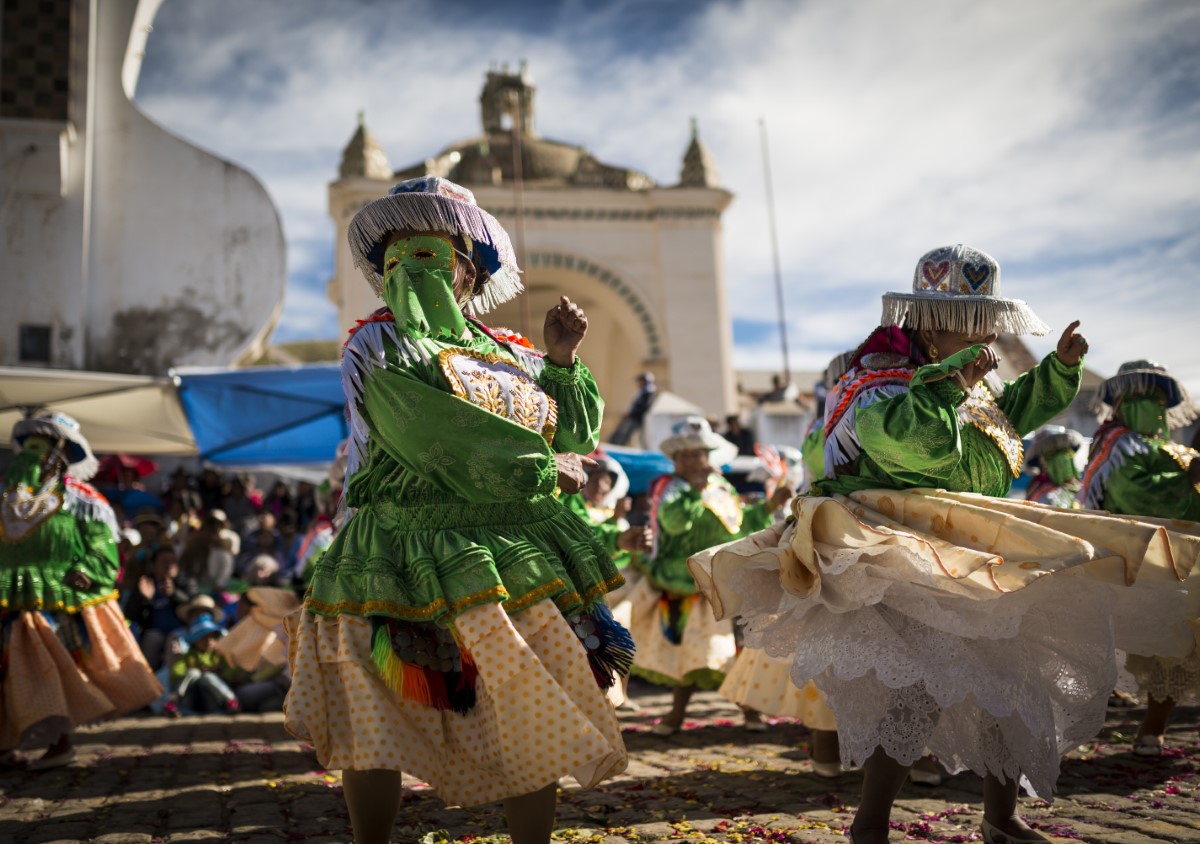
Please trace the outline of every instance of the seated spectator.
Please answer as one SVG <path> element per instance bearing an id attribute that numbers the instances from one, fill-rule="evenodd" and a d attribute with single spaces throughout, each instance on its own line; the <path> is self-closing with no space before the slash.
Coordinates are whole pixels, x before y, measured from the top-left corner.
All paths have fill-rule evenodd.
<path id="1" fill-rule="evenodd" d="M 230 482 L 228 492 L 222 502 L 221 508 L 227 515 L 232 528 L 242 533 L 249 532 L 256 527 L 259 509 L 250 497 L 247 483 L 242 477 L 236 477 Z"/>
<path id="2" fill-rule="evenodd" d="M 222 546 L 237 558 L 241 551 L 241 538 L 239 534 L 230 528 L 229 520 L 225 512 L 219 509 L 214 509 L 209 512 L 207 520 L 212 523 L 214 533 L 219 536 Z"/>
<path id="3" fill-rule="evenodd" d="M 180 559 L 180 566 L 183 576 L 195 584 L 197 591 L 204 593 L 219 591 L 227 585 L 234 572 L 234 556 L 227 547 L 227 538 L 222 535 L 219 522 L 209 516 L 198 530 L 194 531 Z"/>
<path id="4" fill-rule="evenodd" d="M 276 557 L 270 554 L 257 554 L 248 564 L 243 575 L 244 579 L 249 586 L 279 586 L 281 567 Z"/>
<path id="5" fill-rule="evenodd" d="M 226 712 L 236 712 L 240 708 L 237 698 L 229 684 L 234 674 L 234 669 L 216 649 L 216 644 L 225 632 L 209 615 L 203 614 L 187 628 L 187 652 L 176 656 L 171 664 L 170 677 L 172 691 L 165 710 L 168 714 Z"/>
<path id="6" fill-rule="evenodd" d="M 126 617 L 141 629 L 139 642 L 150 667 L 156 670 L 163 664 L 167 636 L 184 625 L 177 611 L 191 600 L 192 593 L 180 576 L 179 565 L 174 549 L 166 544 L 156 549 L 150 565 L 150 574 L 139 577 L 125 611 Z"/>

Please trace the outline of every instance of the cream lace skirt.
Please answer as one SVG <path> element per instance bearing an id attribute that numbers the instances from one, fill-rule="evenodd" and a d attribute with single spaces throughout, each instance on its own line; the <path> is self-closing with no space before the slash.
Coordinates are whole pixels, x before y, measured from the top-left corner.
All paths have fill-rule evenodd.
<path id="1" fill-rule="evenodd" d="M 932 490 L 874 490 L 843 497 L 802 497 L 793 504 L 794 522 L 702 553 L 688 564 L 719 617 L 746 617 L 746 644 L 791 662 L 794 682 L 813 681 L 835 711 L 844 765 L 860 764 L 879 746 L 900 762 L 912 763 L 929 748 L 951 771 L 967 769 L 1013 779 L 1023 775 L 1035 793 L 1048 796 L 1057 777 L 1060 753 L 1091 736 L 1102 726 L 1107 698 L 1117 680 L 1116 648 L 1135 654 L 1182 657 L 1195 646 L 1187 621 L 1197 615 L 1188 577 L 1200 554 L 1200 525 L 1137 520 L 1091 511 L 1067 511 L 1032 503 Z"/>

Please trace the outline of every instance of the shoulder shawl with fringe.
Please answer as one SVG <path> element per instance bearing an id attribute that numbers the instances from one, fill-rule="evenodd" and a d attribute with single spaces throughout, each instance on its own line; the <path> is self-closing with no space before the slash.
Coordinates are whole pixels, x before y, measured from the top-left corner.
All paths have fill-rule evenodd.
<path id="1" fill-rule="evenodd" d="M 1156 447 L 1150 441 L 1128 428 L 1114 422 L 1110 422 L 1097 431 L 1091 446 L 1088 465 L 1085 470 L 1078 496 L 1081 505 L 1086 509 L 1103 509 L 1103 503 L 1110 479 L 1132 456 L 1152 453 Z"/>
<path id="2" fill-rule="evenodd" d="M 381 308 L 366 319 L 357 322 L 343 348 L 341 367 L 341 382 L 346 401 L 346 413 L 349 429 L 348 460 L 342 498 L 345 503 L 351 477 L 367 463 L 369 428 L 361 412 L 365 381 L 373 376 L 376 370 L 386 368 L 388 348 L 397 349 L 401 361 L 414 365 L 434 366 L 435 353 L 416 338 L 398 329 L 390 309 Z M 523 344 L 523 338 L 514 334 L 500 335 L 469 316 L 470 323 L 509 352 L 519 367 L 536 381 L 544 370 L 544 356 L 539 352 Z"/>
<path id="3" fill-rule="evenodd" d="M 96 489 L 89 484 L 68 475 L 64 477 L 64 495 L 63 510 L 84 521 L 103 523 L 108 527 L 115 543 L 119 538 L 119 526 L 113 509 L 105 497 Z"/>

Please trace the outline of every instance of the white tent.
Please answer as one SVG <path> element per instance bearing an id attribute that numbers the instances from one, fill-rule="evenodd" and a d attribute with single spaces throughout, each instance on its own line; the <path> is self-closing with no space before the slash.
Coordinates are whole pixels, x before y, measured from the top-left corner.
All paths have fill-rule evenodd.
<path id="1" fill-rule="evenodd" d="M 9 446 L 12 427 L 28 410 L 47 409 L 61 411 L 77 419 L 93 450 L 99 453 L 123 452 L 144 455 L 195 455 L 197 448 L 172 378 L 16 367 L 0 367 L 0 446 Z"/>

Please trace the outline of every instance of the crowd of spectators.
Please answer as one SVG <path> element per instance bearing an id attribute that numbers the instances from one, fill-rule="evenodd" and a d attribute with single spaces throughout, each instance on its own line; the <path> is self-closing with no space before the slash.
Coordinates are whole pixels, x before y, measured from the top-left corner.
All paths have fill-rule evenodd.
<path id="1" fill-rule="evenodd" d="M 168 691 L 153 709 L 168 715 L 246 709 L 261 711 L 280 708 L 287 688 L 286 665 L 264 665 L 243 669 L 229 663 L 214 646 L 232 625 L 249 616 L 263 587 L 299 594 L 303 591 L 316 553 L 325 543 L 312 541 L 317 533 L 329 533 L 333 497 L 329 491 L 304 482 L 277 481 L 260 491 L 248 475 L 224 475 L 210 468 L 194 474 L 180 468 L 159 485 L 146 485 L 132 468 L 121 473 L 110 486 L 97 484 L 113 505 L 120 525 L 120 601 L 145 655 Z"/>

